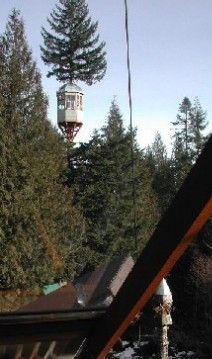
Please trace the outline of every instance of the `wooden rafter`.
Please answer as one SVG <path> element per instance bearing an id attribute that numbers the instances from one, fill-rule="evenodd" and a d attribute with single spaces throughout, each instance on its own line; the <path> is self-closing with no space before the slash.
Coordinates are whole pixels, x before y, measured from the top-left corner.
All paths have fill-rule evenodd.
<path id="1" fill-rule="evenodd" d="M 212 135 L 201 155 L 180 189 L 171 205 L 159 223 L 156 229 L 148 243 L 138 259 L 133 269 L 111 305 L 89 336 L 78 358 L 83 359 L 103 359 L 113 347 L 126 330 L 135 317 L 142 309 L 153 294 L 163 277 L 167 275 L 209 218 L 212 214 Z"/>

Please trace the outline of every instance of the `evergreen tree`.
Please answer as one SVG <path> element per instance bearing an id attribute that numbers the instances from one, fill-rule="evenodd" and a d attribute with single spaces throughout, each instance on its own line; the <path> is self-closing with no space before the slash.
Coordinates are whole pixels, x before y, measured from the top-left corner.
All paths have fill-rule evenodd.
<path id="1" fill-rule="evenodd" d="M 132 253 L 136 250 L 137 232 L 137 228 L 134 228 L 134 211 L 136 211 L 135 204 L 133 201 L 133 185 L 132 170 L 131 143 L 131 139 L 130 132 L 125 130 L 123 124 L 123 119 L 118 106 L 115 101 L 113 101 L 108 114 L 106 124 L 102 129 L 103 149 L 106 152 L 102 155 L 110 162 L 110 181 L 107 185 L 110 189 L 110 205 L 108 209 L 107 224 L 108 228 L 107 235 L 107 244 L 110 252 L 122 252 L 124 248 Z M 134 178 L 136 170 L 137 160 L 135 153 L 134 152 Z"/>
<path id="2" fill-rule="evenodd" d="M 107 210 L 110 200 L 110 191 L 107 186 L 107 182 L 109 178 L 109 162 L 104 160 L 102 153 L 102 142 L 98 134 L 94 133 L 90 141 L 86 144 L 82 144 L 77 148 L 73 150 L 69 158 L 70 164 L 70 170 L 68 173 L 68 182 L 69 186 L 74 187 L 74 203 L 82 212 L 86 220 L 86 236 L 89 247 L 92 252 L 91 264 L 96 264 L 104 258 L 107 246 L 107 244 L 104 240 L 104 233 L 106 232 L 107 222 Z"/>
<path id="3" fill-rule="evenodd" d="M 202 149 L 207 137 L 203 133 L 207 126 L 206 114 L 203 110 L 197 97 L 193 106 L 191 102 L 186 96 L 180 105 L 178 114 L 176 122 L 173 122 L 174 128 L 174 142 L 172 154 L 173 172 L 175 180 L 175 191 L 177 191 L 182 183 L 185 177 L 188 173 L 195 160 L 196 160 Z"/>
<path id="4" fill-rule="evenodd" d="M 176 309 L 173 315 L 176 327 L 182 332 L 186 332 L 195 339 L 207 342 L 210 334 L 208 317 L 209 307 L 211 304 L 211 297 L 207 289 L 209 284 L 209 273 L 211 265 L 211 246 L 207 243 L 211 241 L 211 228 L 210 220 L 198 237 L 174 268 L 170 275 L 170 283 L 175 303 Z M 193 105 L 186 97 L 180 107 L 180 115 L 177 116 L 177 120 L 174 124 L 175 128 L 175 139 L 172 154 L 172 168 L 174 179 L 175 193 L 178 191 L 183 181 L 200 153 L 206 138 L 203 133 L 207 126 L 206 115 L 201 106 L 198 99 L 196 98 Z M 206 243 L 206 247 L 202 238 L 205 237 Z"/>
<path id="5" fill-rule="evenodd" d="M 2 80 L 0 84 L 0 88 L 4 103 L 5 115 L 8 119 L 8 123 L 14 130 L 19 132 L 29 120 L 33 106 L 38 87 L 40 87 L 40 76 L 36 68 L 36 65 L 32 58 L 32 54 L 28 47 L 25 34 L 23 20 L 21 19 L 19 11 L 13 10 L 7 23 L 5 33 L 0 37 L 1 68 L 0 72 Z"/>
<path id="6" fill-rule="evenodd" d="M 30 169 L 27 165 L 27 153 L 26 130 L 28 123 L 35 125 L 37 121 L 36 117 L 32 114 L 33 108 L 37 107 L 36 96 L 40 89 L 40 78 L 26 41 L 23 22 L 18 11 L 13 10 L 7 23 L 5 33 L 1 36 L 0 41 L 1 60 L 0 73 L 1 80 L 0 83 L 2 100 L 3 104 L 2 111 L 4 142 L 7 149 L 4 158 L 6 170 L 1 174 L 4 185 L 4 197 L 1 205 L 6 209 L 8 219 L 1 217 L 1 223 L 5 239 L 2 243 L 1 262 L 1 266 L 3 274 L 1 278 L 1 285 L 5 286 L 26 285 L 27 281 L 27 269 L 31 268 L 29 261 L 27 267 L 23 265 L 23 261 L 26 262 L 24 253 L 28 254 L 32 252 L 30 250 L 30 238 L 32 238 L 33 224 L 31 213 L 29 209 L 29 192 L 31 189 L 29 185 Z M 46 106 L 45 100 L 42 106 L 41 112 Z M 39 253 L 39 246 L 37 246 L 37 253 Z M 42 92 L 39 93 L 43 96 Z"/>
<path id="7" fill-rule="evenodd" d="M 8 210 L 7 206 L 10 201 L 10 197 L 8 191 L 5 189 L 8 188 L 13 184 L 11 183 L 10 183 L 9 179 L 6 175 L 7 171 L 7 149 L 8 135 L 4 127 L 4 122 L 2 116 L 2 102 L 0 98 L 0 175 L 1 173 L 0 180 L 0 214 L 1 212 L 0 221 L 0 243 L 1 247 L 5 237 L 5 226 L 7 226 L 8 222 Z"/>
<path id="8" fill-rule="evenodd" d="M 172 158 L 171 156 L 172 163 L 173 175 L 174 181 L 175 193 L 178 191 L 183 181 L 191 168 L 192 164 L 191 138 L 190 128 L 192 112 L 192 104 L 190 100 L 185 96 L 182 102 L 179 107 L 179 112 L 178 112 L 176 121 L 172 123 L 174 127 L 174 137 L 173 135 L 174 141 L 172 151 Z"/>
<path id="9" fill-rule="evenodd" d="M 159 132 L 157 132 L 153 143 L 152 146 L 152 150 L 155 161 L 155 163 L 156 167 L 160 167 L 167 159 L 167 152 L 165 144 L 164 144 L 161 136 Z"/>
<path id="10" fill-rule="evenodd" d="M 83 256 L 86 251 L 82 245 L 84 240 L 83 219 L 79 212 L 72 206 L 72 191 L 65 187 L 63 174 L 66 166 L 66 152 L 63 140 L 47 121 L 47 101 L 42 89 L 40 75 L 27 44 L 24 31 L 24 25 L 19 13 L 14 10 L 10 16 L 7 24 L 5 33 L 0 37 L 0 82 L 1 92 L 0 100 L 1 108 L 0 121 L 1 139 L 0 152 L 1 157 L 0 164 L 0 194 L 1 198 L 0 211 L 0 257 L 1 277 L 0 286 L 4 288 L 28 287 L 50 282 L 62 275 L 73 275 L 83 264 Z"/>
<path id="11" fill-rule="evenodd" d="M 148 169 L 145 167 L 145 163 L 142 151 L 139 150 L 136 140 L 136 131 L 133 129 L 133 156 L 131 149 L 131 136 L 130 129 L 126 130 L 124 129 L 122 116 L 119 108 L 114 100 L 111 105 L 106 124 L 101 131 L 105 140 L 105 145 L 108 150 L 108 157 L 110 158 L 112 165 L 110 165 L 111 170 L 111 174 L 114 179 L 112 190 L 111 206 L 114 206 L 114 214 L 110 220 L 114 230 L 114 237 L 108 250 L 119 253 L 126 250 L 132 254 L 137 255 L 145 245 L 155 224 L 158 209 L 155 198 L 154 193 L 152 192 Z M 132 173 L 132 166 L 135 167 Z"/>
<path id="12" fill-rule="evenodd" d="M 203 110 L 198 98 L 195 98 L 194 105 L 192 106 L 190 123 L 189 125 L 189 129 L 191 141 L 191 143 L 192 159 L 195 160 L 199 155 L 206 141 L 207 137 L 205 136 L 204 136 L 203 132 L 206 128 L 208 124 L 207 119 L 207 115 L 205 111 Z"/>
<path id="13" fill-rule="evenodd" d="M 42 30 L 42 34 L 44 42 L 44 46 L 41 46 L 42 58 L 45 64 L 52 66 L 52 70 L 48 71 L 48 77 L 55 75 L 58 81 L 67 82 L 82 81 L 90 85 L 95 82 L 101 80 L 105 74 L 106 70 L 106 54 L 104 50 L 105 44 L 104 42 L 99 43 L 99 35 L 96 34 L 98 22 L 92 22 L 89 13 L 88 6 L 84 0 L 58 0 L 58 4 L 56 5 L 56 9 L 52 11 L 48 20 L 52 33 L 48 32 L 44 27 Z"/>
<path id="14" fill-rule="evenodd" d="M 189 129 L 191 110 L 192 106 L 190 101 L 188 97 L 185 97 L 179 107 L 179 113 L 177 114 L 177 118 L 175 122 L 171 123 L 175 126 L 175 137 L 179 137 L 177 138 L 182 142 L 186 156 L 189 158 L 189 147 L 191 139 L 190 140 Z"/>
<path id="15" fill-rule="evenodd" d="M 182 141 L 180 137 L 176 136 L 173 145 L 171 159 L 171 166 L 173 179 L 174 193 L 175 194 L 176 194 L 183 182 L 183 181 L 191 168 L 192 165 L 190 160 L 188 158 L 183 145 Z"/>
<path id="16" fill-rule="evenodd" d="M 160 209 L 161 215 L 166 210 L 172 199 L 174 194 L 174 183 L 172 163 L 169 157 L 168 159 L 166 148 L 159 133 L 157 133 L 154 140 L 153 144 L 147 148 L 145 156 L 146 164 L 149 167 L 151 175 L 151 179 L 152 187 L 157 196 L 158 202 Z"/>
<path id="17" fill-rule="evenodd" d="M 72 152 L 70 163 L 69 183 L 74 185 L 75 191 L 75 200 L 77 205 L 80 206 L 87 221 L 87 229 L 86 229 L 88 244 L 92 250 L 93 254 L 93 261 L 99 262 L 105 257 L 109 256 L 116 253 L 124 253 L 129 252 L 134 255 L 138 253 L 144 246 L 154 226 L 156 217 L 157 209 L 155 198 L 151 188 L 148 175 L 143 166 L 142 154 L 137 147 L 136 142 L 134 145 L 134 179 L 132 176 L 131 137 L 130 132 L 125 130 L 123 124 L 123 120 L 118 106 L 114 100 L 111 105 L 107 119 L 106 124 L 99 132 L 95 132 L 88 144 L 83 144 Z M 133 197 L 133 181 L 135 181 L 136 195 L 136 208 L 134 208 Z M 135 228 L 134 225 L 134 215 L 136 215 Z"/>

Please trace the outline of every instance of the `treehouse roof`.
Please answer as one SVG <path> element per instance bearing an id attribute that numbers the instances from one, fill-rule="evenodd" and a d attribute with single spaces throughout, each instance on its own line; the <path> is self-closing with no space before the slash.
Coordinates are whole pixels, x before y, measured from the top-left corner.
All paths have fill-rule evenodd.
<path id="1" fill-rule="evenodd" d="M 65 84 L 59 88 L 58 93 L 71 92 L 78 92 L 82 94 L 83 94 L 83 93 L 80 87 L 75 84 L 71 83 L 73 84 Z"/>

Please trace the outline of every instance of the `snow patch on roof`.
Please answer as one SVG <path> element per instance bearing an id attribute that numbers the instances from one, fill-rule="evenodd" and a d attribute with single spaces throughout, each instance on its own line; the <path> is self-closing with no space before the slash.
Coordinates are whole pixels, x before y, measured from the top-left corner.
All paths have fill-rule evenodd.
<path id="1" fill-rule="evenodd" d="M 73 84 L 65 84 L 59 88 L 58 93 L 63 92 L 79 92 L 79 93 L 83 94 L 82 89 L 78 86 L 77 85 L 72 83 Z"/>

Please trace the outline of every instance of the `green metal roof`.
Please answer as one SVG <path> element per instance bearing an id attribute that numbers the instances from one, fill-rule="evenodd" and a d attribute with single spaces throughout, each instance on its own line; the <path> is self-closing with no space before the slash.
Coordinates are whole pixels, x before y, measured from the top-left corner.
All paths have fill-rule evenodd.
<path id="1" fill-rule="evenodd" d="M 77 85 L 72 83 L 73 84 L 65 84 L 59 88 L 58 93 L 63 92 L 78 92 L 83 94 L 82 89 L 78 86 Z"/>
<path id="2" fill-rule="evenodd" d="M 44 294 L 47 295 L 51 293 L 52 292 L 53 292 L 58 289 L 61 288 L 60 284 L 58 283 L 55 283 L 47 285 L 42 288 Z"/>

